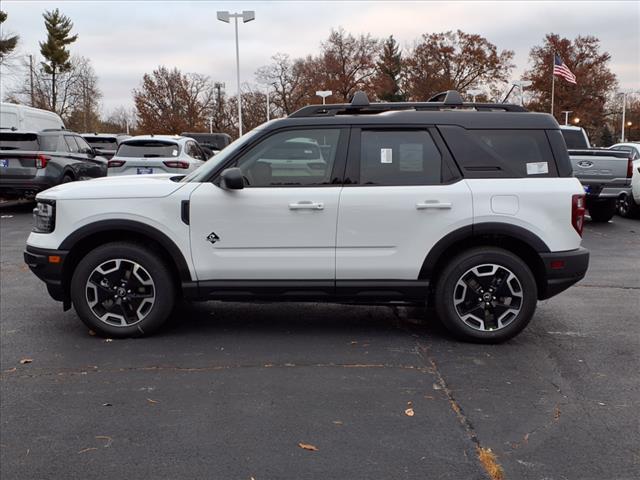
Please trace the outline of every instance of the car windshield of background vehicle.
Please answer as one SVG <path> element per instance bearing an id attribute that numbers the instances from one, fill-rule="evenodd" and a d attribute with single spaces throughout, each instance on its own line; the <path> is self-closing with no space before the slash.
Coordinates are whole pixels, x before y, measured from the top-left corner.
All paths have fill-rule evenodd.
<path id="1" fill-rule="evenodd" d="M 182 178 L 180 181 L 185 182 L 199 182 L 204 181 L 209 178 L 219 165 L 225 162 L 235 153 L 254 138 L 258 133 L 262 131 L 260 128 L 256 128 L 237 139 L 226 147 L 226 148 L 207 161 L 190 174 Z"/>
<path id="2" fill-rule="evenodd" d="M 340 133 L 340 129 L 310 129 L 306 130 L 292 130 L 274 134 L 263 141 L 247 153 L 238 161 L 237 166 L 242 170 L 246 187 L 293 186 L 326 185 L 330 183 L 332 169 L 336 154 Z"/>
<path id="3" fill-rule="evenodd" d="M 135 142 L 130 142 L 122 143 L 119 147 L 116 154 L 117 157 L 132 158 L 174 158 L 178 156 L 180 150 L 178 145 L 172 142 L 154 141 L 137 141 Z"/>
<path id="4" fill-rule="evenodd" d="M 0 150 L 21 150 L 32 151 L 39 150 L 38 136 L 35 134 L 9 133 L 0 133 Z"/>
<path id="5" fill-rule="evenodd" d="M 83 137 L 92 147 L 100 149 L 115 150 L 117 149 L 117 142 L 115 138 L 95 137 Z"/>

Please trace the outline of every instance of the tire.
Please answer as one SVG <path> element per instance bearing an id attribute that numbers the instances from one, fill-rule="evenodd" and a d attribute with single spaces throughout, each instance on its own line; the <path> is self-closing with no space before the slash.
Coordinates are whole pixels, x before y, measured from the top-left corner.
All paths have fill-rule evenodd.
<path id="1" fill-rule="evenodd" d="M 462 340 L 480 343 L 500 343 L 514 337 L 528 325 L 535 311 L 537 300 L 537 287 L 535 279 L 529 267 L 517 256 L 506 250 L 493 247 L 477 247 L 466 251 L 453 258 L 445 267 L 436 280 L 435 299 L 435 306 L 438 317 L 443 324 L 453 335 Z"/>
<path id="2" fill-rule="evenodd" d="M 73 274 L 71 285 L 71 300 L 78 315 L 86 326 L 101 336 L 115 338 L 125 338 L 149 335 L 159 329 L 169 317 L 175 304 L 176 292 L 171 272 L 167 265 L 150 249 L 138 244 L 126 242 L 115 242 L 106 244 L 96 248 L 87 254 L 77 266 Z M 114 299 L 110 298 L 113 289 Z"/>
<path id="3" fill-rule="evenodd" d="M 618 201 L 616 205 L 618 215 L 627 218 L 640 218 L 640 205 L 637 204 L 634 199 L 631 195 L 624 194 Z"/>
<path id="4" fill-rule="evenodd" d="M 74 181 L 74 178 L 70 175 L 69 174 L 65 174 L 62 179 L 61 182 L 62 184 L 72 182 Z"/>
<path id="5" fill-rule="evenodd" d="M 616 200 L 606 200 L 608 201 L 593 202 L 589 204 L 587 208 L 592 221 L 598 223 L 606 223 L 612 219 L 616 212 Z"/>

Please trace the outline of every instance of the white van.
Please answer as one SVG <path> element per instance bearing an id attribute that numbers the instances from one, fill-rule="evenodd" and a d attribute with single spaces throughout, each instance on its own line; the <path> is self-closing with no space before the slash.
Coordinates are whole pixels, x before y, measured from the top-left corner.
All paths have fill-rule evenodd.
<path id="1" fill-rule="evenodd" d="M 46 129 L 65 129 L 64 124 L 60 116 L 53 112 L 22 105 L 2 102 L 0 105 L 0 128 L 5 129 L 11 129 L 39 131 Z"/>

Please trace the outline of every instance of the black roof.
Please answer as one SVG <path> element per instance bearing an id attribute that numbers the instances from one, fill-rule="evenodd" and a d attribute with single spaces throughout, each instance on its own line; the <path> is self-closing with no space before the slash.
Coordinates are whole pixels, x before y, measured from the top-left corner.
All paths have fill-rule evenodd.
<path id="1" fill-rule="evenodd" d="M 293 113 L 289 117 L 266 124 L 264 128 L 269 130 L 285 126 L 324 125 L 365 125 L 369 126 L 384 125 L 455 125 L 470 129 L 559 129 L 558 123 L 551 114 L 529 112 L 521 106 L 509 104 L 469 103 L 462 102 L 460 95 L 454 91 L 448 91 L 437 95 L 427 102 L 369 103 L 363 92 L 357 92 L 352 102 L 347 104 L 314 105 L 305 107 Z"/>

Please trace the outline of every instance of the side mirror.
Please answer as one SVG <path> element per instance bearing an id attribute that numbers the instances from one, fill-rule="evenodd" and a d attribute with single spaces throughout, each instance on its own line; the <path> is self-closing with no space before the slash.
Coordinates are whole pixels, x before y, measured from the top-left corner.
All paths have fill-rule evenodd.
<path id="1" fill-rule="evenodd" d="M 225 169 L 221 174 L 221 180 L 220 184 L 221 188 L 229 190 L 238 190 L 244 188 L 244 181 L 242 171 L 238 168 L 234 168 Z"/>

